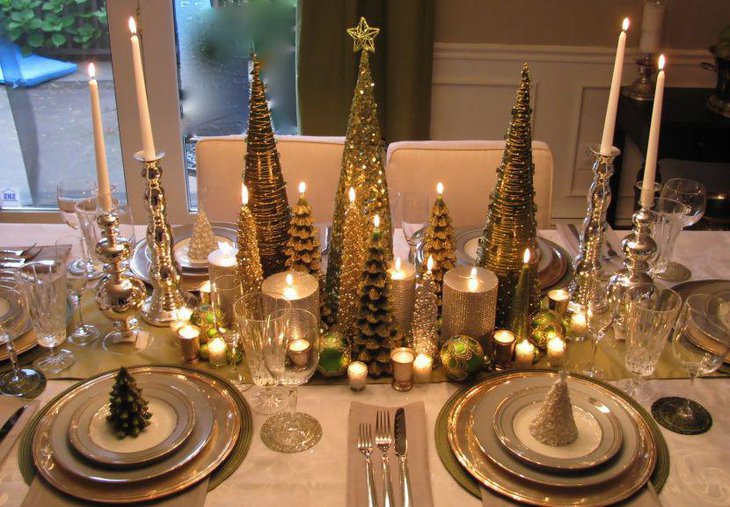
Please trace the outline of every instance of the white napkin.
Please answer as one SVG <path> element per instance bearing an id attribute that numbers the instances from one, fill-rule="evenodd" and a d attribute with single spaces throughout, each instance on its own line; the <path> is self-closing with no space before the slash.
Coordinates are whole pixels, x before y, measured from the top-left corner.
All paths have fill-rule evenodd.
<path id="1" fill-rule="evenodd" d="M 20 436 L 23 430 L 39 406 L 39 402 L 25 399 L 7 396 L 0 396 L 0 428 L 22 405 L 27 405 L 27 407 L 22 415 L 16 422 L 11 430 L 0 443 L 0 463 L 2 463 L 9 453 Z"/>

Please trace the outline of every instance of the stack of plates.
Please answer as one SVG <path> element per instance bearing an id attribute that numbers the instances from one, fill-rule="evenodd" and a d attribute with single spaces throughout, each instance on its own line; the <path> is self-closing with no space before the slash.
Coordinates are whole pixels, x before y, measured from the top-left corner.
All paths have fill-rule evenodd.
<path id="1" fill-rule="evenodd" d="M 537 441 L 530 435 L 529 426 L 548 391 L 557 378 L 557 374 L 542 372 L 514 372 L 490 378 L 466 391 L 453 406 L 448 417 L 448 441 L 454 455 L 465 470 L 484 486 L 518 501 L 536 505 L 607 505 L 623 500 L 636 492 L 649 480 L 657 460 L 657 448 L 649 425 L 628 402 L 602 386 L 587 379 L 569 377 L 568 383 L 579 435 L 578 440 L 569 446 L 551 447 Z"/>
<path id="2" fill-rule="evenodd" d="M 212 377 L 192 370 L 181 370 L 170 367 L 140 367 L 131 370 L 152 413 L 151 424 L 138 437 L 116 438 L 106 420 L 109 394 L 115 381 L 116 371 L 106 374 L 81 384 L 57 399 L 39 421 L 32 440 L 32 451 L 35 467 L 48 483 L 67 494 L 86 500 L 110 503 L 126 503 L 151 500 L 169 495 L 187 488 L 208 476 L 226 460 L 236 445 L 243 424 L 251 423 L 242 419 L 233 394 Z"/>

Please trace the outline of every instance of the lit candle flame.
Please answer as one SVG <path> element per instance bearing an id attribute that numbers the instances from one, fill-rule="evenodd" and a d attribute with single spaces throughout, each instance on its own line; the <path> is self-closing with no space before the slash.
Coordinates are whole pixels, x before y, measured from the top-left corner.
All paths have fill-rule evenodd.
<path id="1" fill-rule="evenodd" d="M 349 200 L 351 204 L 355 202 L 356 195 L 355 193 L 355 189 L 352 187 L 350 187 L 349 192 Z"/>
<path id="2" fill-rule="evenodd" d="M 628 17 L 625 17 L 622 24 L 622 29 L 624 32 L 628 31 L 630 25 L 630 21 Z"/>
<path id="3" fill-rule="evenodd" d="M 666 60 L 665 56 L 662 53 L 659 57 L 658 62 L 658 67 L 659 71 L 663 71 L 665 66 Z"/>
<path id="4" fill-rule="evenodd" d="M 94 63 L 90 63 L 88 66 L 88 74 L 90 78 L 91 79 L 95 79 L 95 67 Z"/>
<path id="5" fill-rule="evenodd" d="M 249 199 L 249 195 L 248 190 L 245 184 L 242 185 L 241 196 L 241 201 L 243 206 L 248 205 Z"/>
<path id="6" fill-rule="evenodd" d="M 443 193 L 444 189 L 444 187 L 443 183 L 439 182 L 437 185 L 437 192 L 439 197 L 441 197 Z"/>
<path id="7" fill-rule="evenodd" d="M 218 244 L 218 248 L 221 253 L 222 253 L 224 257 L 228 258 L 235 257 L 235 248 L 230 244 L 226 242 L 219 242 Z"/>
<path id="8" fill-rule="evenodd" d="M 477 274 L 477 269 L 476 267 L 472 267 L 470 273 L 470 278 L 475 279 Z"/>
<path id="9" fill-rule="evenodd" d="M 434 261 L 432 256 L 429 256 L 428 260 L 427 261 L 427 270 L 430 274 L 433 268 L 434 262 Z"/>
<path id="10" fill-rule="evenodd" d="M 130 32 L 134 35 L 138 34 L 137 33 L 137 28 L 135 20 L 133 17 L 131 17 L 129 18 L 129 22 L 128 24 Z"/>
<path id="11" fill-rule="evenodd" d="M 303 180 L 299 185 L 299 193 L 303 195 L 305 193 L 306 189 L 306 184 Z"/>
<path id="12" fill-rule="evenodd" d="M 468 287 L 470 291 L 476 291 L 478 287 L 477 273 L 477 269 L 476 267 L 472 267 L 470 271 L 470 273 L 468 283 Z"/>
<path id="13" fill-rule="evenodd" d="M 528 264 L 530 260 L 530 252 L 529 248 L 526 248 L 523 256 L 523 260 L 524 264 Z"/>
<path id="14" fill-rule="evenodd" d="M 401 268 L 401 259 L 400 257 L 396 257 L 395 262 L 395 270 L 396 272 L 400 272 Z"/>
<path id="15" fill-rule="evenodd" d="M 379 228 L 380 223 L 380 219 L 379 215 L 376 214 L 373 220 L 375 228 Z"/>
<path id="16" fill-rule="evenodd" d="M 285 280 L 286 284 L 290 287 L 293 286 L 293 275 L 290 273 L 288 273 L 285 278 Z"/>

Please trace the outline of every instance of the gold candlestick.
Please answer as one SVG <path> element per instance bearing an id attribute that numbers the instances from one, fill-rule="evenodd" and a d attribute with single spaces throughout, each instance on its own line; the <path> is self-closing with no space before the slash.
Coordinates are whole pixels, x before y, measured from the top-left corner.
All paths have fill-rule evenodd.
<path id="1" fill-rule="evenodd" d="M 142 318 L 151 325 L 158 326 L 166 326 L 177 318 L 177 310 L 185 306 L 186 300 L 179 286 L 181 277 L 177 263 L 173 259 L 172 251 L 174 240 L 171 228 L 167 220 L 165 193 L 161 183 L 162 169 L 159 162 L 164 156 L 164 152 L 157 152 L 155 160 L 145 160 L 140 151 L 134 157 L 143 164 L 142 175 L 146 178 L 145 199 L 148 208 L 149 221 L 146 235 L 148 247 L 151 253 L 150 280 L 154 291 L 145 301 L 142 308 Z"/>

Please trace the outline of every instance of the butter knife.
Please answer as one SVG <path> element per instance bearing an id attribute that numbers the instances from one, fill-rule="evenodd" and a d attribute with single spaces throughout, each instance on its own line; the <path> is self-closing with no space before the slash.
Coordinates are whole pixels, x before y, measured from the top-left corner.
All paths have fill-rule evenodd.
<path id="1" fill-rule="evenodd" d="M 3 425 L 0 429 L 0 443 L 12 429 L 27 408 L 27 405 L 23 405 L 17 409 Z"/>
<path id="2" fill-rule="evenodd" d="M 412 507 L 412 492 L 407 460 L 407 440 L 405 412 L 403 408 L 398 408 L 395 414 L 394 432 L 395 436 L 395 451 L 400 460 L 400 487 L 403 507 Z"/>

